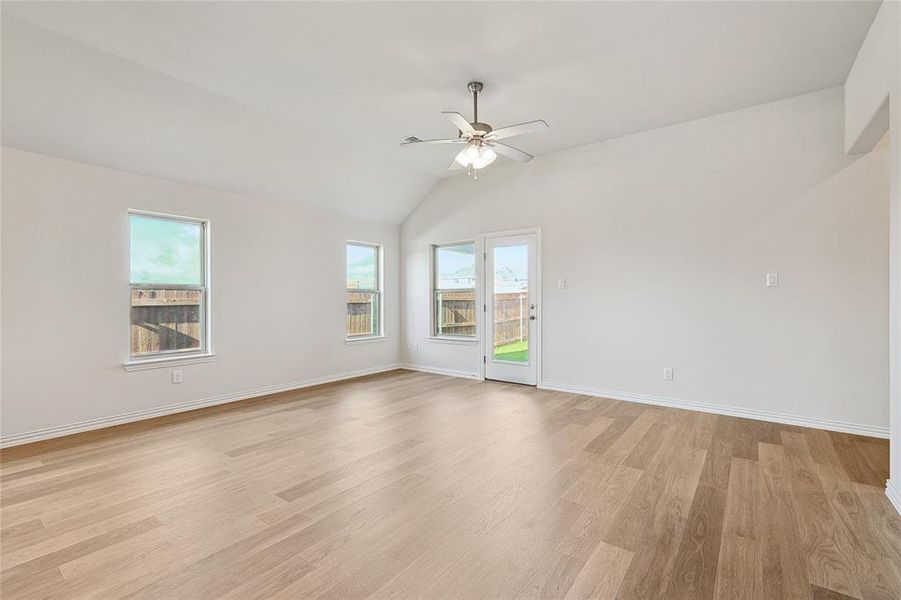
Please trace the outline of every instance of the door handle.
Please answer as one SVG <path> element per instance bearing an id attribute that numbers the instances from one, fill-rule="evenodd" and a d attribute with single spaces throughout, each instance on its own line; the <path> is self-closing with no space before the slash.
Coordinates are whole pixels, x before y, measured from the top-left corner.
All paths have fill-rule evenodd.
<path id="1" fill-rule="evenodd" d="M 534 315 L 530 315 L 529 318 L 529 320 L 533 321 L 536 320 L 537 317 Z"/>

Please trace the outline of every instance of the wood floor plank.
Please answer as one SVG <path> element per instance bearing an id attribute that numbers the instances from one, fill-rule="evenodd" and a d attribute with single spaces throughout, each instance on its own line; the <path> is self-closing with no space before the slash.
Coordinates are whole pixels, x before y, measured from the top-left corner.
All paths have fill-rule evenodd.
<path id="1" fill-rule="evenodd" d="M 615 598 L 633 556 L 632 552 L 605 543 L 599 542 L 565 595 L 565 600 L 602 600 Z"/>
<path id="2" fill-rule="evenodd" d="M 818 464 L 827 464 L 837 474 L 843 476 L 844 479 L 848 479 L 844 465 L 833 443 L 830 434 L 826 431 L 811 429 L 805 429 L 802 433 L 804 436 L 814 460 Z"/>
<path id="3" fill-rule="evenodd" d="M 761 599 L 778 600 L 785 598 L 810 599 L 812 591 L 807 582 L 806 566 L 793 507 L 790 470 L 783 446 L 760 442 L 758 446 L 759 465 L 758 516 L 757 536 L 760 560 L 755 588 Z"/>
<path id="4" fill-rule="evenodd" d="M 817 468 L 803 434 L 795 433 L 783 433 L 782 437 L 791 473 L 793 507 L 800 534 L 800 541 L 805 554 L 807 579 L 812 584 L 857 598 L 863 597 L 851 569 L 851 557 L 843 554 L 837 538 L 835 524 L 827 498 L 817 473 Z"/>
<path id="5" fill-rule="evenodd" d="M 12 539 L 19 538 L 24 535 L 29 534 L 45 528 L 43 522 L 39 517 L 11 525 L 0 530 L 0 544 L 9 544 Z"/>
<path id="6" fill-rule="evenodd" d="M 841 550 L 850 557 L 850 563 L 864 599 L 887 600 L 893 597 L 893 590 L 901 587 L 901 578 L 897 575 L 901 565 L 893 565 L 886 560 L 886 550 L 879 542 L 878 536 L 870 535 L 869 524 L 863 516 L 864 508 L 851 483 L 839 478 L 835 470 L 822 464 L 818 469 L 819 479 L 827 495 L 835 522 L 836 537 Z"/>
<path id="7" fill-rule="evenodd" d="M 889 477 L 889 447 L 883 442 L 879 442 L 855 440 L 854 444 L 863 456 L 867 463 L 877 476 L 877 483 Z"/>
<path id="8" fill-rule="evenodd" d="M 7 582 L 28 578 L 38 577 L 40 573 L 53 569 L 57 570 L 60 565 L 77 558 L 91 554 L 99 549 L 114 545 L 125 539 L 140 535 L 163 524 L 154 516 L 140 521 L 123 526 L 110 532 L 89 538 L 67 547 L 4 570 L 2 574 L 3 580 Z"/>
<path id="9" fill-rule="evenodd" d="M 885 480 L 871 466 L 855 442 L 856 438 L 852 435 L 838 432 L 830 432 L 829 435 L 836 452 L 852 481 L 869 485 L 879 485 Z"/>
<path id="10" fill-rule="evenodd" d="M 652 513 L 645 529 L 639 532 L 641 542 L 634 543 L 636 551 L 619 592 L 621 599 L 661 597 L 674 573 L 673 567 L 687 524 L 694 495 L 698 487 L 698 482 L 705 460 L 706 451 L 681 451 L 670 456 L 668 461 L 657 464 L 658 474 L 663 480 L 663 487 L 656 499 Z M 607 538 L 615 539 L 615 532 Z"/>
<path id="11" fill-rule="evenodd" d="M 855 597 L 846 595 L 838 592 L 815 585 L 811 585 L 812 596 L 814 600 L 855 600 Z"/>
<path id="12" fill-rule="evenodd" d="M 760 584 L 757 573 L 761 567 L 760 545 L 757 540 L 748 538 L 732 533 L 727 533 L 722 539 L 716 579 L 716 585 L 713 597 L 719 600 L 757 600 L 763 596 L 758 588 Z"/>
<path id="13" fill-rule="evenodd" d="M 723 517 L 726 509 L 726 494 L 720 489 L 699 484 L 696 490 L 686 526 L 670 578 L 666 597 L 676 599 L 705 599 L 712 598 L 717 585 L 717 569 L 720 553 Z"/>
<path id="14" fill-rule="evenodd" d="M 516 596 L 518 598 L 560 598 L 567 594 L 579 574 L 583 572 L 592 555 L 602 542 L 601 537 L 613 516 L 638 482 L 641 471 L 621 465 L 606 470 L 598 477 L 593 471 L 585 477 L 591 480 L 590 485 L 580 489 L 578 496 L 566 496 L 567 498 L 580 503 L 584 508 L 582 513 L 569 529 L 554 546 Z M 585 577 L 591 580 L 591 573 L 585 573 Z M 615 553 L 618 559 L 624 558 L 621 554 Z"/>
<path id="15" fill-rule="evenodd" d="M 586 451 L 592 452 L 598 454 L 604 454 L 609 448 L 629 427 L 634 422 L 634 418 L 616 418 L 611 426 L 607 428 L 588 444 L 585 448 Z"/>
<path id="16" fill-rule="evenodd" d="M 637 444 L 624 460 L 623 464 L 636 469 L 646 469 L 660 448 L 663 443 L 665 438 L 666 426 L 661 423 L 654 423 L 641 438 Z"/>
<path id="17" fill-rule="evenodd" d="M 761 596 L 762 592 L 757 588 L 761 583 L 758 574 L 762 568 L 761 545 L 758 540 L 758 462 L 734 457 L 731 470 L 722 531 L 722 539 L 717 567 L 715 592 L 714 597 L 719 599 L 752 600 Z M 757 450 L 759 458 L 759 444 Z"/>
<path id="18" fill-rule="evenodd" d="M 718 416 L 715 422 L 713 433 L 707 450 L 706 459 L 700 482 L 704 485 L 717 488 L 725 491 L 728 487 L 732 459 L 734 455 L 733 448 L 734 443 L 731 436 L 728 418 Z"/>
<path id="19" fill-rule="evenodd" d="M 497 598 L 726 599 L 901 598 L 901 521 L 884 495 L 889 446 L 883 440 L 505 384 L 396 371 L 33 444 L 0 452 L 0 593 L 4 600 L 115 598 Z"/>
<path id="20" fill-rule="evenodd" d="M 688 443 L 690 447 L 707 450 L 709 449 L 714 433 L 718 415 L 707 413 L 693 413 L 691 426 L 688 429 Z"/>
<path id="21" fill-rule="evenodd" d="M 277 493 L 279 497 L 286 501 L 295 500 L 323 486 L 343 478 L 359 469 L 366 469 L 391 456 L 418 445 L 422 441 L 409 439 L 376 452 L 366 455 L 321 475 L 316 476 Z"/>
<path id="22" fill-rule="evenodd" d="M 0 579 L 0 595 L 4 598 L 48 598 L 55 588 L 65 584 L 65 579 L 58 568 L 49 568 L 31 577 L 15 579 Z"/>
<path id="23" fill-rule="evenodd" d="M 866 522 L 869 540 L 873 545 L 882 550 L 884 562 L 894 573 L 894 580 L 901 579 L 901 521 L 882 490 L 860 484 L 856 484 L 852 486 L 863 507 L 860 517 Z M 897 595 L 897 587 L 893 590 Z"/>

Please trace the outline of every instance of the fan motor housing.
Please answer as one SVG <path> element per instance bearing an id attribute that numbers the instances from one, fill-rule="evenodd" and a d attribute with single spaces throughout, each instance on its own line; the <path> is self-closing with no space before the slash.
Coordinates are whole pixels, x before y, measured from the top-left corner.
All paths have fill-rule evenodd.
<path id="1" fill-rule="evenodd" d="M 470 125 L 477 131 L 483 133 L 481 134 L 486 134 L 492 131 L 492 127 L 485 123 L 475 122 Z"/>

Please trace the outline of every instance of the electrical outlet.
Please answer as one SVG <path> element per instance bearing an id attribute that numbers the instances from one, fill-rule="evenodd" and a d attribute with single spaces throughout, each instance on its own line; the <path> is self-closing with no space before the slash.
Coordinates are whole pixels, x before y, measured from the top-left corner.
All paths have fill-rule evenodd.
<path id="1" fill-rule="evenodd" d="M 419 353 L 419 344 L 417 343 L 413 345 L 412 348 L 413 353 Z"/>
<path id="2" fill-rule="evenodd" d="M 664 380 L 670 381 L 673 380 L 674 376 L 674 371 L 672 367 L 664 367 L 663 372 L 663 376 Z"/>
<path id="3" fill-rule="evenodd" d="M 171 376 L 173 384 L 178 384 L 182 383 L 183 379 L 183 369 L 173 369 Z"/>

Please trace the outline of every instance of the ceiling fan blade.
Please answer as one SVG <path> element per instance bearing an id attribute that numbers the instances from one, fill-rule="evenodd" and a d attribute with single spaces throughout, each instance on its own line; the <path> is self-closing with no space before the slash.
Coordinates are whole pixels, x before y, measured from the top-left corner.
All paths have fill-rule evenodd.
<path id="1" fill-rule="evenodd" d="M 520 135 L 541 131 L 548 129 L 547 123 L 543 120 L 536 120 L 506 127 L 489 132 L 485 137 L 486 140 L 498 140 Z"/>
<path id="2" fill-rule="evenodd" d="M 412 136 L 407 138 L 403 142 L 399 143 L 401 147 L 405 147 L 424 144 L 456 144 L 463 143 L 467 141 L 460 138 L 444 139 L 440 139 L 422 140 Z"/>
<path id="3" fill-rule="evenodd" d="M 511 159 L 521 162 L 529 162 L 534 156 L 522 151 L 508 145 L 491 141 L 492 142 L 486 142 L 488 146 L 494 149 L 499 154 Z"/>
<path id="4" fill-rule="evenodd" d="M 448 111 L 442 111 L 442 114 L 446 116 L 462 133 L 472 133 L 475 131 L 471 124 L 458 112 Z"/>

